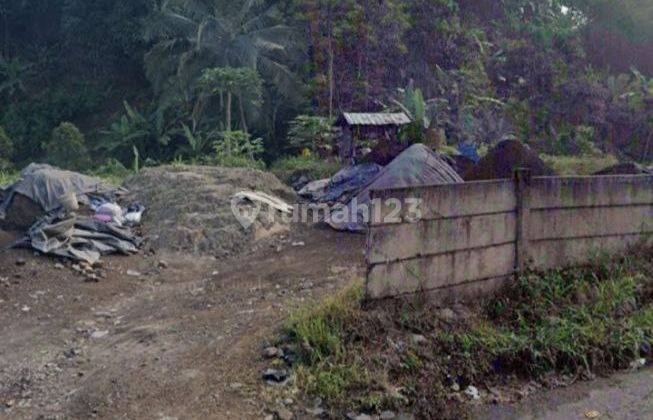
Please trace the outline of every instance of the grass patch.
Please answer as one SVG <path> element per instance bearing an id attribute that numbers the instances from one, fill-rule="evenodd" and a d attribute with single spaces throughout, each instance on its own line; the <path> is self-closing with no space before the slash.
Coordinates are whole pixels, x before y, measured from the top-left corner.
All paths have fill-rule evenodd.
<path id="1" fill-rule="evenodd" d="M 464 415 L 463 406 L 452 402 L 452 383 L 457 383 L 461 391 L 468 385 L 482 386 L 513 380 L 542 380 L 553 374 L 579 378 L 629 367 L 633 359 L 653 357 L 653 247 L 634 249 L 629 256 L 616 259 L 597 258 L 591 266 L 524 276 L 508 286 L 495 297 L 472 307 L 436 308 L 420 300 L 387 302 L 363 310 L 362 287 L 356 286 L 326 300 L 323 304 L 298 311 L 284 328 L 288 339 L 298 349 L 299 359 L 296 365 L 297 385 L 306 395 L 323 397 L 337 416 L 354 409 L 374 414 L 386 409 L 415 412 L 418 416 L 443 418 Z"/>
<path id="2" fill-rule="evenodd" d="M 0 170 L 0 187 L 6 187 L 12 184 L 19 179 L 19 172 L 15 171 L 10 171 Z"/>
<path id="3" fill-rule="evenodd" d="M 545 163 L 554 170 L 557 174 L 562 176 L 583 175 L 591 175 L 602 170 L 615 165 L 619 163 L 618 159 L 612 155 L 598 157 L 586 156 L 556 156 L 544 154 L 540 156 Z"/>
<path id="4" fill-rule="evenodd" d="M 271 170 L 278 178 L 287 183 L 291 183 L 296 176 L 304 175 L 313 180 L 325 179 L 331 177 L 341 169 L 338 163 L 328 161 L 310 156 L 296 156 L 283 158 L 276 161 L 271 165 Z"/>

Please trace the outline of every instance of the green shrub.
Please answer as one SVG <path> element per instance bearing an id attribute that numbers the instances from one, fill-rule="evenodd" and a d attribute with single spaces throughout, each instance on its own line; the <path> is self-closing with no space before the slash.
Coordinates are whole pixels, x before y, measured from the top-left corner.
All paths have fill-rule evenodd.
<path id="1" fill-rule="evenodd" d="M 591 175 L 599 171 L 615 165 L 619 163 L 618 159 L 612 155 L 608 155 L 599 157 L 583 156 L 563 156 L 541 155 L 541 159 L 557 174 L 562 176 L 581 175 Z"/>
<path id="2" fill-rule="evenodd" d="M 593 127 L 580 125 L 573 127 L 567 127 L 561 130 L 548 149 L 555 155 L 572 155 L 577 156 L 600 157 L 602 154 L 601 150 L 595 145 L 594 140 L 595 131 Z"/>
<path id="3" fill-rule="evenodd" d="M 5 187 L 12 184 L 13 183 L 18 180 L 19 176 L 19 172 L 12 172 L 0 169 L 0 187 Z"/>
<path id="4" fill-rule="evenodd" d="M 92 174 L 111 184 L 115 185 L 119 185 L 133 172 L 128 169 L 119 161 L 117 159 L 109 158 L 106 163 L 97 168 Z"/>
<path id="5" fill-rule="evenodd" d="M 11 161 L 13 154 L 13 143 L 3 128 L 0 125 L 0 170 L 7 170 L 12 166 Z"/>
<path id="6" fill-rule="evenodd" d="M 217 165 L 229 167 L 243 167 L 259 169 L 265 169 L 265 164 L 258 158 L 264 151 L 263 142 L 261 138 L 252 139 L 250 134 L 242 131 L 226 131 L 219 134 L 220 140 L 214 142 L 215 159 L 214 161 Z"/>
<path id="7" fill-rule="evenodd" d="M 305 149 L 307 149 L 321 156 L 327 156 L 332 152 L 337 130 L 333 125 L 334 121 L 328 118 L 320 117 L 316 116 L 300 115 L 289 123 L 288 139 L 289 149 L 292 153 L 299 153 Z"/>
<path id="8" fill-rule="evenodd" d="M 340 165 L 337 163 L 318 158 L 309 155 L 282 158 L 273 163 L 271 170 L 276 176 L 285 182 L 290 183 L 293 177 L 299 174 L 304 175 L 313 180 L 328 178 L 332 176 L 340 170 Z"/>
<path id="9" fill-rule="evenodd" d="M 53 130 L 50 140 L 45 144 L 45 148 L 47 155 L 47 160 L 52 164 L 62 168 L 73 170 L 83 170 L 89 166 L 90 160 L 84 136 L 74 124 L 66 122 L 62 122 L 58 127 Z"/>

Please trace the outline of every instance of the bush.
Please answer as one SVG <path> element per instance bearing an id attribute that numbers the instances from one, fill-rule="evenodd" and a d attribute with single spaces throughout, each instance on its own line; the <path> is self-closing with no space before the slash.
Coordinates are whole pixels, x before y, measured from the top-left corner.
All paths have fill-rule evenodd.
<path id="1" fill-rule="evenodd" d="M 271 170 L 277 177 L 287 183 L 291 183 L 293 178 L 299 174 L 307 176 L 310 180 L 317 180 L 331 177 L 340 169 L 340 165 L 334 162 L 330 162 L 323 159 L 316 158 L 310 155 L 303 155 L 294 157 L 287 157 L 280 159 L 273 163 Z"/>
<path id="2" fill-rule="evenodd" d="M 2 127 L 0 127 L 0 170 L 8 170 L 11 166 L 11 159 L 13 155 L 13 143 Z"/>
<path id="3" fill-rule="evenodd" d="M 305 149 L 307 149 L 321 156 L 327 156 L 333 151 L 333 143 L 336 136 L 336 129 L 333 125 L 334 121 L 330 119 L 322 117 L 304 115 L 300 115 L 289 123 L 288 140 L 290 152 L 298 153 Z"/>
<path id="4" fill-rule="evenodd" d="M 619 160 L 614 155 L 608 155 L 600 157 L 582 156 L 555 156 L 543 154 L 539 156 L 549 168 L 550 167 L 557 174 L 561 176 L 582 175 L 592 175 L 602 170 L 618 164 Z"/>
<path id="5" fill-rule="evenodd" d="M 120 185 L 126 178 L 133 173 L 128 169 L 119 161 L 117 159 L 109 158 L 106 163 L 101 166 L 94 171 L 93 172 L 93 176 L 94 175 L 113 185 Z"/>
<path id="6" fill-rule="evenodd" d="M 600 157 L 602 154 L 601 150 L 596 146 L 593 140 L 595 133 L 594 127 L 580 125 L 575 127 L 566 127 L 558 134 L 549 148 L 553 155 L 572 155 L 577 156 Z"/>
<path id="7" fill-rule="evenodd" d="M 52 164 L 62 168 L 79 171 L 88 167 L 90 163 L 90 159 L 88 153 L 84 136 L 74 124 L 66 122 L 62 122 L 58 127 L 53 130 L 52 135 L 48 143 L 44 144 L 47 155 L 47 160 Z"/>
<path id="8" fill-rule="evenodd" d="M 259 169 L 264 169 L 266 164 L 257 158 L 264 152 L 263 143 L 261 138 L 252 139 L 250 134 L 242 131 L 228 131 L 220 133 L 220 140 L 214 143 L 215 157 L 215 164 L 228 167 L 245 167 Z"/>

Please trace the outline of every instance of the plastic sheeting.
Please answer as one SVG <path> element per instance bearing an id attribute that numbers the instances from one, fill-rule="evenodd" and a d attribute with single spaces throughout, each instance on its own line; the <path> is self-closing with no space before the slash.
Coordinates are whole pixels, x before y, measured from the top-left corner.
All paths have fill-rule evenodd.
<path id="1" fill-rule="evenodd" d="M 383 169 L 381 165 L 373 164 L 364 164 L 348 167 L 341 170 L 330 179 L 315 181 L 306 185 L 299 193 L 300 196 L 304 197 L 316 202 L 325 203 L 332 203 L 337 202 L 346 203 Z"/>
<path id="2" fill-rule="evenodd" d="M 107 186 L 95 178 L 74 172 L 59 169 L 46 164 L 36 164 L 32 163 L 21 172 L 20 179 L 6 190 L 4 200 L 0 207 L 0 219 L 4 219 L 6 213 L 15 194 L 20 194 L 30 199 L 41 206 L 46 213 L 61 207 L 61 198 L 71 193 L 76 195 L 78 202 L 88 205 L 89 201 L 88 195 L 112 196 L 116 195 L 117 190 Z"/>
<path id="3" fill-rule="evenodd" d="M 423 144 L 415 144 L 406 150 L 375 176 L 352 200 L 347 206 L 333 212 L 326 222 L 333 228 L 337 230 L 346 230 L 356 232 L 364 232 L 367 227 L 365 221 L 368 215 L 361 214 L 361 207 L 370 206 L 370 191 L 377 190 L 458 183 L 465 182 L 444 159 Z"/>
<path id="4" fill-rule="evenodd" d="M 45 254 L 78 260 L 92 264 L 98 261 L 101 255 L 117 253 L 122 254 L 133 254 L 143 240 L 132 233 L 128 227 L 123 227 L 115 221 L 118 216 L 122 219 L 122 208 L 114 203 L 120 190 L 107 186 L 97 179 L 82 174 L 61 170 L 45 164 L 31 164 L 21 172 L 21 178 L 6 190 L 0 208 L 0 218 L 4 218 L 14 199 L 18 198 L 29 201 L 42 208 L 42 212 L 35 223 L 28 229 L 23 239 L 13 245 L 15 247 L 28 247 Z M 107 207 L 114 210 L 108 223 L 74 213 L 79 203 L 87 205 L 89 209 Z M 136 207 L 140 219 L 143 209 L 141 205 Z"/>

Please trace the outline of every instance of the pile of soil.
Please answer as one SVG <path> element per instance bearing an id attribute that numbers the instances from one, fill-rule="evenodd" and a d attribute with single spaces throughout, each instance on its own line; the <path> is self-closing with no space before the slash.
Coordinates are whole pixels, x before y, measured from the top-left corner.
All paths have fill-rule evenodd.
<path id="1" fill-rule="evenodd" d="M 544 163 L 536 153 L 520 142 L 516 140 L 507 140 L 498 144 L 496 147 L 489 151 L 487 155 L 465 174 L 464 179 L 469 181 L 512 178 L 515 169 L 520 168 L 529 168 L 534 176 L 552 176 L 556 173 Z"/>
<path id="2" fill-rule="evenodd" d="M 130 192 L 129 201 L 142 203 L 147 209 L 142 222 L 143 229 L 152 247 L 158 249 L 224 257 L 236 254 L 252 248 L 254 244 L 289 230 L 289 225 L 283 223 L 280 217 L 267 218 L 267 211 L 256 219 L 253 225 L 246 229 L 238 222 L 231 209 L 231 200 L 233 195 L 244 190 L 259 191 L 270 194 L 292 203 L 296 200 L 294 192 L 272 174 L 249 169 L 193 166 L 147 168 L 125 182 L 125 186 Z"/>
<path id="3" fill-rule="evenodd" d="M 0 220 L 0 229 L 20 231 L 22 232 L 27 230 L 43 216 L 44 212 L 43 208 L 38 204 L 30 199 L 20 194 L 16 194 L 12 199 L 11 205 L 8 210 L 4 220 Z M 0 202 L 2 202 L 2 198 L 0 196 Z"/>
<path id="4" fill-rule="evenodd" d="M 607 168 L 595 173 L 594 175 L 649 175 L 653 174 L 653 170 L 650 170 L 638 164 L 634 163 L 621 163 Z"/>

